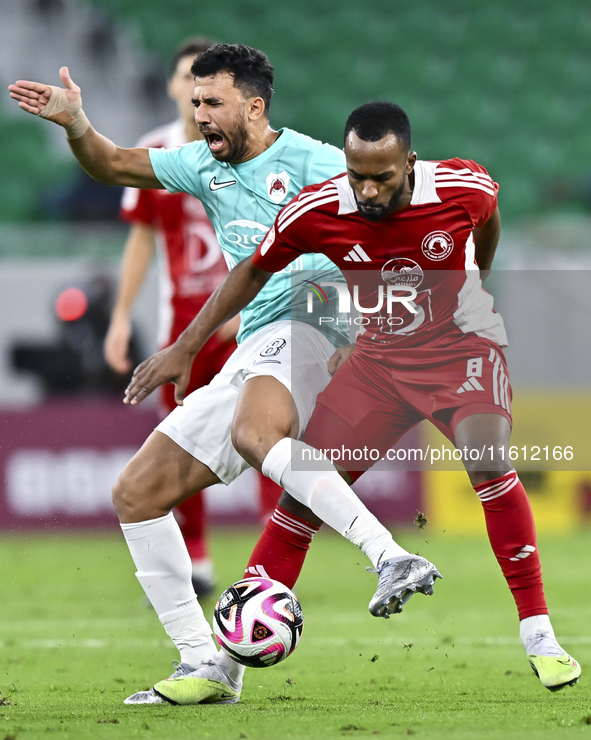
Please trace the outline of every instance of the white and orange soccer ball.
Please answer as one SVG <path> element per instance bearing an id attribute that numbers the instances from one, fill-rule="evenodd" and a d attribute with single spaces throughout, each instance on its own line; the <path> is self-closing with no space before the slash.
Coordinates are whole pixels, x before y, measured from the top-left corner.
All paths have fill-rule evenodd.
<path id="1" fill-rule="evenodd" d="M 301 636 L 304 622 L 301 607 L 292 591 L 278 581 L 263 577 L 252 577 L 236 582 L 221 594 L 214 611 L 213 628 L 215 637 L 221 648 L 238 662 L 248 667 L 265 667 L 277 664 L 289 656 L 295 649 Z"/>

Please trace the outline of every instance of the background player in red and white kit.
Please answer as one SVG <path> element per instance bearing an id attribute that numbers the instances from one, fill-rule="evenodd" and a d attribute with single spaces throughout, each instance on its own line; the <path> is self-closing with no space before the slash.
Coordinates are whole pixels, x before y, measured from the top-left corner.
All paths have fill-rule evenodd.
<path id="1" fill-rule="evenodd" d="M 351 541 L 358 541 L 364 515 L 334 466 L 326 461 L 320 470 L 311 469 L 315 448 L 357 451 L 374 448 L 383 455 L 412 427 L 427 418 L 460 449 L 484 451 L 475 458 L 467 453 L 462 460 L 484 510 L 490 542 L 516 602 L 520 620 L 520 634 L 531 665 L 544 686 L 554 691 L 577 682 L 582 669 L 556 642 L 545 601 L 535 528 L 527 495 L 507 455 L 511 428 L 511 391 L 502 347 L 507 343 L 502 319 L 493 309 L 492 297 L 482 288 L 480 270 L 490 270 L 500 231 L 496 185 L 483 167 L 469 161 L 420 162 L 410 148 L 410 124 L 403 110 L 390 103 L 369 103 L 350 114 L 345 131 L 346 174 L 304 189 L 277 217 L 275 224 L 253 257 L 238 265 L 217 294 L 220 317 L 232 314 L 252 288 L 302 254 L 313 250 L 325 254 L 343 271 L 356 306 L 369 321 L 349 358 L 341 351 L 334 363 L 341 366 L 320 397 L 302 442 L 285 438 L 269 450 L 261 469 L 294 497 Z M 265 532 L 249 564 L 249 571 L 261 567 L 272 577 L 293 586 L 294 571 L 273 559 L 272 539 Z M 391 610 L 391 594 L 381 600 L 380 589 L 401 576 L 387 559 L 379 565 L 379 587 L 369 609 L 378 617 L 398 609 L 412 593 L 400 594 Z M 173 701 L 184 692 L 178 687 L 191 677 L 176 678 L 176 685 L 157 684 L 155 689 Z M 342 476 L 350 483 L 372 464 L 363 459 L 357 471 L 347 462 Z M 319 521 L 300 509 L 298 515 L 312 524 Z M 290 506 L 284 495 L 280 503 Z"/>
<path id="2" fill-rule="evenodd" d="M 200 201 L 187 194 L 157 190 L 125 188 L 120 216 L 132 225 L 125 248 L 118 291 L 105 344 L 105 356 L 112 369 L 127 374 L 132 368 L 128 353 L 131 334 L 131 312 L 157 248 L 159 252 L 159 271 L 160 291 L 158 344 L 162 347 L 171 345 L 189 324 L 227 274 L 228 270 L 213 228 Z M 203 138 L 195 122 L 192 99 L 195 83 L 191 70 L 192 62 L 215 42 L 196 38 L 183 42 L 176 51 L 171 62 L 168 90 L 177 107 L 179 119 L 146 134 L 137 145 L 141 147 L 161 147 L 169 149 Z M 213 566 L 207 551 L 203 494 L 199 493 L 176 507 L 178 520 L 192 561 L 194 589 L 200 597 L 211 593 L 214 587 Z M 218 330 L 204 346 L 198 362 L 194 363 L 187 393 L 210 383 L 236 348 L 235 337 L 240 322 L 237 316 Z M 280 491 L 270 479 L 260 475 L 261 511 L 263 516 L 272 512 Z M 160 387 L 160 405 L 163 417 L 175 409 L 174 386 L 167 384 Z"/>

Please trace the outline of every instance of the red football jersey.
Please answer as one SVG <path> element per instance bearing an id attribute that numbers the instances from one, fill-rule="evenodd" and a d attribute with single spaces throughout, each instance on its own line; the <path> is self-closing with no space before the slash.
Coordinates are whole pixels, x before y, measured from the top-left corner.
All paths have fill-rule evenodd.
<path id="1" fill-rule="evenodd" d="M 368 221 L 358 211 L 353 191 L 345 174 L 320 184 L 307 187 L 280 212 L 272 228 L 254 256 L 254 265 L 276 273 L 304 252 L 322 252 L 339 267 L 347 280 L 350 298 L 335 286 L 319 283 L 329 300 L 339 300 L 342 310 L 350 308 L 361 313 L 351 321 L 364 329 L 359 342 L 374 353 L 388 355 L 392 347 L 446 346 L 470 331 L 504 346 L 507 342 L 502 318 L 493 309 L 493 299 L 482 287 L 475 255 L 473 229 L 489 220 L 497 207 L 498 186 L 481 166 L 471 161 L 453 159 L 439 162 L 417 161 L 414 168 L 414 187 L 410 205 L 377 221 Z M 311 293 L 307 301 L 316 300 Z"/>
<path id="2" fill-rule="evenodd" d="M 187 326 L 228 272 L 218 241 L 201 202 L 186 193 L 170 193 L 166 190 L 126 188 L 122 199 L 121 216 L 125 221 L 155 227 L 159 230 L 160 283 L 160 317 L 159 344 L 164 345 L 171 343 Z M 172 148 L 186 144 L 183 121 L 177 121 L 153 131 L 142 138 L 137 146 Z"/>

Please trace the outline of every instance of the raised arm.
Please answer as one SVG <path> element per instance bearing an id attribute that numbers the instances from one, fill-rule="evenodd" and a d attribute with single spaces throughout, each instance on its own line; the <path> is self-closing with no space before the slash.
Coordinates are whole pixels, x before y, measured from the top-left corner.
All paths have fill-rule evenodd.
<path id="1" fill-rule="evenodd" d="M 130 383 L 125 392 L 125 402 L 134 405 L 140 402 L 155 389 L 166 382 L 175 384 L 175 399 L 177 404 L 182 405 L 185 391 L 189 381 L 192 364 L 197 354 L 211 335 L 252 301 L 273 274 L 255 267 L 252 262 L 252 257 L 248 257 L 233 269 L 208 300 L 197 316 L 173 344 L 152 356 L 138 366 L 134 372 Z"/>
<path id="2" fill-rule="evenodd" d="M 105 184 L 146 188 L 163 188 L 154 173 L 147 149 L 138 148 L 126 149 L 119 147 L 93 129 L 82 108 L 81 91 L 71 78 L 67 67 L 61 67 L 59 76 L 66 88 L 61 88 L 36 82 L 20 80 L 9 86 L 10 96 L 18 102 L 20 108 L 27 112 L 47 119 L 61 126 L 65 129 L 70 147 L 83 168 L 96 180 Z"/>
<path id="3" fill-rule="evenodd" d="M 475 244 L 475 258 L 479 268 L 483 280 L 489 275 L 500 236 L 501 228 L 501 221 L 498 207 L 489 219 L 481 226 L 474 229 L 473 236 Z"/>

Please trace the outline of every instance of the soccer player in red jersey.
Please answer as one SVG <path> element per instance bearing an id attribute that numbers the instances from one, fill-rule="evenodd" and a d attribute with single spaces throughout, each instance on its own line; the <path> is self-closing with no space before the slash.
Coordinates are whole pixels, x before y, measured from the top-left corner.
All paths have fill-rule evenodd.
<path id="1" fill-rule="evenodd" d="M 112 312 L 109 330 L 105 339 L 105 358 L 116 372 L 126 373 L 133 369 L 128 355 L 131 332 L 131 311 L 157 248 L 159 253 L 159 277 L 160 287 L 158 343 L 162 348 L 171 345 L 186 328 L 227 274 L 228 270 L 213 228 L 200 201 L 187 193 L 170 193 L 166 190 L 126 188 L 122 199 L 121 218 L 132 225 L 125 248 L 117 297 Z M 215 43 L 196 37 L 183 42 L 173 55 L 168 83 L 168 93 L 177 106 L 178 119 L 143 136 L 138 143 L 138 147 L 160 147 L 171 149 L 203 138 L 195 121 L 192 99 L 195 85 L 191 67 L 195 59 Z M 192 563 L 192 584 L 198 596 L 206 596 L 214 590 L 213 566 L 208 554 L 205 532 L 205 515 L 203 495 L 199 492 L 176 507 L 177 517 Z M 193 363 L 187 394 L 208 384 L 220 370 L 236 348 L 235 336 L 240 322 L 237 316 L 218 330 L 203 347 L 199 362 Z M 269 478 L 260 475 L 261 515 L 265 520 L 275 507 L 280 490 Z M 161 385 L 159 402 L 163 417 L 175 409 L 174 385 Z"/>
<path id="2" fill-rule="evenodd" d="M 419 161 L 410 148 L 410 124 L 406 115 L 397 105 L 378 102 L 361 106 L 350 115 L 345 131 L 346 174 L 306 188 L 282 210 L 254 256 L 237 265 L 202 315 L 201 330 L 203 336 L 254 296 L 264 281 L 305 252 L 317 251 L 326 255 L 342 270 L 365 329 L 353 348 L 339 350 L 330 362 L 338 371 L 320 396 L 302 442 L 284 438 L 268 452 L 261 469 L 308 509 L 299 508 L 284 495 L 280 503 L 310 527 L 325 521 L 354 543 L 368 542 L 363 510 L 342 478 L 351 483 L 373 460 L 343 465 L 342 477 L 328 460 L 315 470 L 309 461 L 319 460 L 318 449 L 359 451 L 369 447 L 384 455 L 407 431 L 427 418 L 460 449 L 485 451 L 475 459 L 467 453 L 462 461 L 483 507 L 490 543 L 518 607 L 521 637 L 530 663 L 544 686 L 554 691 L 577 682 L 582 669 L 556 642 L 545 600 L 535 527 L 527 495 L 507 455 L 511 428 L 511 391 L 503 347 L 507 342 L 502 318 L 494 311 L 492 298 L 482 287 L 481 276 L 490 270 L 500 232 L 496 185 L 484 168 L 468 160 Z M 247 572 L 264 572 L 292 587 L 297 576 L 292 563 L 303 563 L 303 555 L 294 550 L 290 567 L 273 556 L 281 534 L 270 522 L 251 558 Z M 401 576 L 388 560 L 379 566 L 379 586 L 369 610 L 378 617 L 399 610 L 412 591 L 392 596 L 388 582 Z M 156 689 L 172 699 L 190 694 L 179 687 L 192 678 L 180 677 L 175 687 L 157 684 Z M 339 300 L 350 300 L 336 285 L 320 284 L 320 288 L 337 290 Z"/>
<path id="3" fill-rule="evenodd" d="M 410 148 L 410 123 L 400 107 L 387 103 L 370 103 L 352 112 L 345 129 L 346 175 L 306 189 L 280 213 L 273 228 L 252 259 L 253 269 L 272 272 L 281 269 L 303 251 L 319 250 L 342 269 L 357 308 L 361 309 L 364 328 L 351 354 L 341 349 L 333 364 L 342 365 L 318 400 L 303 442 L 280 441 L 266 458 L 262 469 L 312 510 L 315 497 L 326 495 L 326 474 L 305 471 L 305 460 L 314 459 L 305 448 L 360 450 L 366 447 L 385 454 L 408 430 L 427 418 L 461 450 L 485 450 L 475 458 L 465 454 L 463 463 L 483 506 L 490 542 L 516 603 L 520 620 L 520 634 L 532 667 L 545 686 L 553 691 L 576 683 L 582 669 L 556 642 L 545 601 L 535 527 L 528 498 L 507 454 L 511 429 L 511 384 L 502 348 L 507 342 L 503 323 L 481 281 L 491 267 L 500 232 L 496 185 L 484 168 L 471 161 L 455 159 L 438 162 L 420 162 Z M 347 468 L 344 478 L 350 483 L 372 464 L 371 460 Z M 375 312 L 382 295 L 383 309 Z"/>

